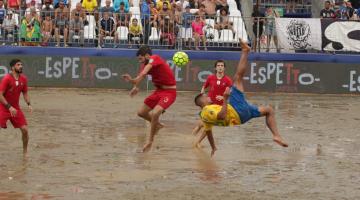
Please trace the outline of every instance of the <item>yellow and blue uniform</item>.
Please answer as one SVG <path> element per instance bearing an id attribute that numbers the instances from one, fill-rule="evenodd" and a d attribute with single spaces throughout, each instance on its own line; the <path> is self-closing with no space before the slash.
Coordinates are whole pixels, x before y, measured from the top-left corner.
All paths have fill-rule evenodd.
<path id="1" fill-rule="evenodd" d="M 218 120 L 217 117 L 218 114 L 221 110 L 222 106 L 218 105 L 208 105 L 203 108 L 200 114 L 201 119 L 204 123 L 205 131 L 211 130 L 213 126 L 230 126 L 243 124 L 253 118 L 259 117 L 262 115 L 259 111 L 258 107 L 248 103 L 245 99 L 245 96 L 243 92 L 239 91 L 236 87 L 232 86 L 231 91 L 229 98 L 229 103 L 227 107 L 227 114 L 224 120 Z"/>
<path id="2" fill-rule="evenodd" d="M 221 110 L 222 106 L 213 104 L 214 105 L 208 105 L 203 108 L 200 114 L 200 116 L 204 124 L 205 131 L 207 131 L 211 130 L 214 125 L 217 126 L 227 126 L 240 125 L 241 121 L 239 116 L 234 108 L 229 104 L 228 103 L 227 110 L 227 114 L 224 120 L 221 120 L 217 119 L 217 115 Z"/>

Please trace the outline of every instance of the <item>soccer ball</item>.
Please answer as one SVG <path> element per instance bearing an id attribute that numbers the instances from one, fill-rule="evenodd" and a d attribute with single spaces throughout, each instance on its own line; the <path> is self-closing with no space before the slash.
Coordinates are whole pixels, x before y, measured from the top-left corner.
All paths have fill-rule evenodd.
<path id="1" fill-rule="evenodd" d="M 173 57 L 173 60 L 174 64 L 180 67 L 185 66 L 189 61 L 188 55 L 184 52 L 176 52 Z"/>

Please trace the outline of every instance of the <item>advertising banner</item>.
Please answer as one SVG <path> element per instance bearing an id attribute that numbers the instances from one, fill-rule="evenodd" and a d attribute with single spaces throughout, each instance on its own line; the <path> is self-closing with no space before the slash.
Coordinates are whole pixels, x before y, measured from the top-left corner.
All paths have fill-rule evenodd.
<path id="1" fill-rule="evenodd" d="M 356 94 L 360 92 L 360 64 L 348 63 L 330 63 L 308 62 L 276 61 L 250 61 L 246 75 L 243 79 L 246 91 L 251 92 L 278 92 L 301 93 Z M 128 73 L 134 76 L 139 72 L 139 64 L 137 60 L 133 58 L 103 57 L 72 57 L 50 56 L 16 56 L 24 61 L 24 74 L 28 76 L 30 86 L 56 87 L 114 88 L 128 89 L 132 86 L 121 79 L 121 74 Z M 174 73 L 177 83 L 178 90 L 195 90 L 200 91 L 202 85 L 209 74 L 213 73 L 214 69 L 214 60 L 192 60 L 186 67 L 176 67 L 171 60 L 167 60 Z M 8 64 L 12 56 L 0 56 L 0 80 L 9 70 Z M 231 60 L 226 62 L 226 74 L 232 78 L 237 65 L 237 61 Z M 146 81 L 143 81 L 142 88 L 146 87 Z M 153 87 L 149 79 L 150 90 Z"/>

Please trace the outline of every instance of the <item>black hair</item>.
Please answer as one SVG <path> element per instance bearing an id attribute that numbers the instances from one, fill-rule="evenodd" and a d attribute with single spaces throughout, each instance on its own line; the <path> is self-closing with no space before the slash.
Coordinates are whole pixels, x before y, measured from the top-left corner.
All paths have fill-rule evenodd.
<path id="1" fill-rule="evenodd" d="M 194 99 L 195 106 L 196 105 L 198 106 L 201 107 L 198 102 L 198 100 L 204 95 L 201 93 L 197 95 L 196 95 Z"/>
<path id="2" fill-rule="evenodd" d="M 331 4 L 331 2 L 329 1 L 325 1 L 325 3 Z"/>
<path id="3" fill-rule="evenodd" d="M 21 60 L 16 58 L 14 59 L 12 59 L 9 64 L 10 64 L 10 67 L 13 67 L 17 64 L 15 63 L 21 62 Z"/>
<path id="4" fill-rule="evenodd" d="M 121 2 L 120 5 L 124 5 L 125 7 L 125 3 L 123 2 Z"/>
<path id="5" fill-rule="evenodd" d="M 152 55 L 152 51 L 150 47 L 146 45 L 144 45 L 140 47 L 137 52 L 136 55 L 137 56 L 142 55 L 140 56 L 145 56 L 147 54 Z"/>

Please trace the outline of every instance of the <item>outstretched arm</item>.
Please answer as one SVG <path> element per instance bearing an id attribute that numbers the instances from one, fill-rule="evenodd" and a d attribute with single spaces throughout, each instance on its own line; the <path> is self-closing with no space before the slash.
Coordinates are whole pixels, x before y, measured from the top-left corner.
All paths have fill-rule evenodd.
<path id="1" fill-rule="evenodd" d="M 146 76 L 149 71 L 151 70 L 152 66 L 152 64 L 147 64 L 144 68 L 139 74 L 137 77 L 133 78 L 128 74 L 126 74 L 122 75 L 122 76 L 124 80 L 133 84 L 133 87 L 131 91 L 130 90 L 130 95 L 131 97 L 135 95 L 136 95 L 139 90 L 139 88 L 138 86 L 141 82 Z"/>

